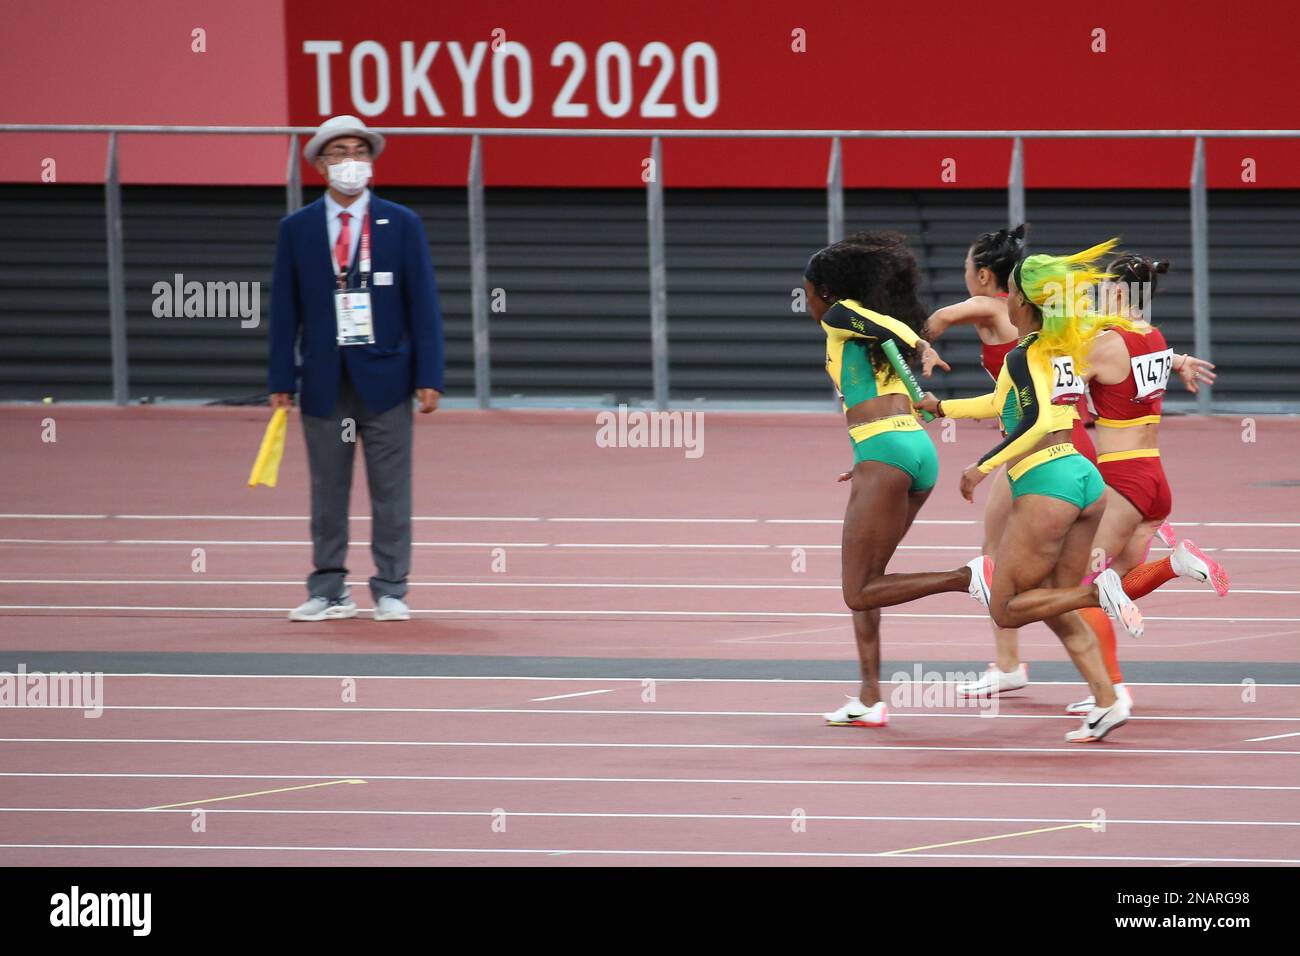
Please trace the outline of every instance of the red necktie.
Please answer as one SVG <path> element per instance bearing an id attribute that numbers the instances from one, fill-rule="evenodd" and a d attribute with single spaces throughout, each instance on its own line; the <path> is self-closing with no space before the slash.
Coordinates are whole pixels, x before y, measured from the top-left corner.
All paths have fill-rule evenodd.
<path id="1" fill-rule="evenodd" d="M 349 266 L 350 252 L 350 228 L 349 224 L 350 214 L 346 212 L 340 212 L 341 228 L 335 244 L 334 255 L 339 272 L 346 272 Z"/>

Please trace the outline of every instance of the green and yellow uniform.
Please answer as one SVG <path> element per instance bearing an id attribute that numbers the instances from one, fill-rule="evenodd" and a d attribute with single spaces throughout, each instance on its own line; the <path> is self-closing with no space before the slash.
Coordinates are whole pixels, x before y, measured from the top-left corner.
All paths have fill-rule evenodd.
<path id="1" fill-rule="evenodd" d="M 904 323 L 866 308 L 855 300 L 843 299 L 828 308 L 820 323 L 826 334 L 826 369 L 836 388 L 845 411 L 867 400 L 890 394 L 908 395 L 906 387 L 887 361 L 880 368 L 873 365 L 869 343 L 891 340 L 910 350 L 915 348 L 920 337 Z M 931 489 L 937 480 L 938 460 L 934 445 L 913 414 L 906 414 L 850 426 L 849 433 L 854 446 L 855 462 L 879 461 L 900 469 L 912 478 L 911 492 L 921 492 Z"/>
<path id="2" fill-rule="evenodd" d="M 979 460 L 978 469 L 987 475 L 1006 462 L 1013 498 L 1031 493 L 1062 499 L 1084 509 L 1104 493 L 1104 483 L 1096 467 L 1067 441 L 1030 452 L 1043 438 L 1054 432 L 1071 430 L 1077 415 L 1076 404 L 1084 386 L 1070 356 L 1051 355 L 1039 342 L 1039 333 L 1030 333 L 1007 355 L 993 392 L 975 398 L 943 400 L 940 411 L 947 418 L 1000 418 L 1005 438 Z"/>

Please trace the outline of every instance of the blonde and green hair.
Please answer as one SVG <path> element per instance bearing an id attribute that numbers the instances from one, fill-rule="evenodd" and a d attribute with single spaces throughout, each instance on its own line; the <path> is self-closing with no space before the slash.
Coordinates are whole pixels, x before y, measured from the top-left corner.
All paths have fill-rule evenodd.
<path id="1" fill-rule="evenodd" d="M 1117 327 L 1134 330 L 1133 324 L 1125 317 L 1098 313 L 1095 300 L 1103 283 L 1116 277 L 1097 265 L 1120 243 L 1117 237 L 1071 255 L 1059 256 L 1039 254 L 1024 258 L 1014 269 L 1011 277 L 1021 294 L 1038 309 L 1042 317 L 1042 329 L 1038 340 L 1051 355 L 1072 355 L 1077 368 L 1082 370 L 1093 339 L 1108 328 Z"/>

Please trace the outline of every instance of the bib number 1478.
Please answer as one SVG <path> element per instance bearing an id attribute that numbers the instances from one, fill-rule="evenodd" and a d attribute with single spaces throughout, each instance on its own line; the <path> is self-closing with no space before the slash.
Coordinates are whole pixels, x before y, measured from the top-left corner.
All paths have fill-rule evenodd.
<path id="1" fill-rule="evenodd" d="M 1134 395 L 1134 402 L 1153 402 L 1165 394 L 1165 386 L 1169 384 L 1169 372 L 1174 366 L 1174 349 L 1167 349 L 1161 352 L 1154 352 L 1148 355 L 1135 355 L 1131 362 L 1134 373 L 1134 383 L 1138 388 L 1138 394 Z"/>
<path id="2" fill-rule="evenodd" d="M 1172 349 L 1167 349 L 1161 352 L 1131 357 L 1131 366 L 1136 387 L 1135 402 L 1151 402 L 1159 398 L 1165 393 L 1172 365 Z"/>

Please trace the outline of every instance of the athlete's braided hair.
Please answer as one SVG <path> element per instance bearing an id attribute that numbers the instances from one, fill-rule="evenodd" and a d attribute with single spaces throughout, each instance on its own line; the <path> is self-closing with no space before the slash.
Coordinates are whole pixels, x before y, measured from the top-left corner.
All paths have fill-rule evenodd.
<path id="1" fill-rule="evenodd" d="M 868 309 L 894 318 L 920 334 L 927 316 L 918 296 L 920 278 L 915 258 L 902 233 L 890 231 L 866 231 L 853 234 L 818 251 L 809 261 L 805 274 L 818 295 L 829 302 L 850 298 Z M 874 369 L 887 371 L 887 378 L 896 374 L 877 342 L 869 342 L 868 349 Z M 910 358 L 913 351 L 904 349 L 904 354 Z"/>
<path id="2" fill-rule="evenodd" d="M 1023 223 L 1012 229 L 1003 228 L 997 231 L 984 233 L 977 237 L 970 249 L 972 261 L 976 268 L 988 268 L 994 275 L 999 289 L 1004 292 L 1008 290 L 1008 279 L 1013 268 L 1024 255 L 1024 242 L 1027 225 Z"/>
<path id="3" fill-rule="evenodd" d="M 1098 262 L 1118 245 L 1119 238 L 1112 239 L 1071 255 L 1059 256 L 1038 253 L 1021 260 L 1012 271 L 1012 279 L 1020 293 L 1038 312 L 1042 325 L 1038 340 L 1050 355 L 1072 355 L 1076 369 L 1083 371 L 1087 368 L 1086 356 L 1093 340 L 1100 332 L 1113 327 L 1134 331 L 1133 323 L 1121 316 L 1099 313 L 1094 298 L 1100 284 L 1113 278 L 1112 274 L 1099 268 Z"/>
<path id="4" fill-rule="evenodd" d="M 1107 272 L 1113 276 L 1111 281 L 1124 284 L 1130 292 L 1129 301 L 1144 314 L 1158 287 L 1158 276 L 1169 272 L 1172 263 L 1168 260 L 1153 260 L 1134 254 L 1125 254 L 1112 261 L 1107 267 Z"/>

